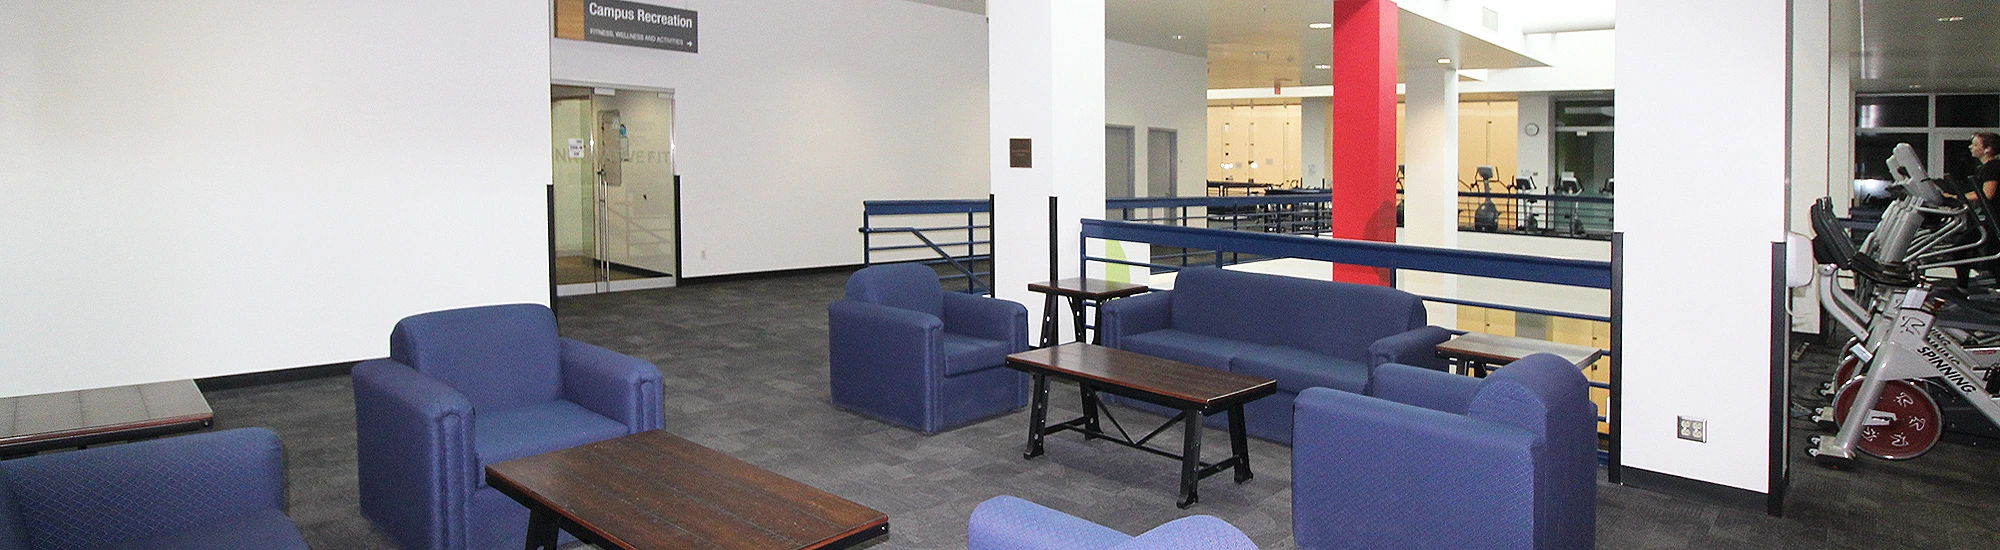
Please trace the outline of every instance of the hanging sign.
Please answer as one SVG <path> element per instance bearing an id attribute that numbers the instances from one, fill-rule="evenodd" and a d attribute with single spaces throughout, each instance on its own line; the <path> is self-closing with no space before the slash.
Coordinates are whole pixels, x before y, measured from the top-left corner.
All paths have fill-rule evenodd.
<path id="1" fill-rule="evenodd" d="M 616 0 L 556 0 L 554 37 L 561 38 L 697 53 L 697 15 L 694 11 Z"/>

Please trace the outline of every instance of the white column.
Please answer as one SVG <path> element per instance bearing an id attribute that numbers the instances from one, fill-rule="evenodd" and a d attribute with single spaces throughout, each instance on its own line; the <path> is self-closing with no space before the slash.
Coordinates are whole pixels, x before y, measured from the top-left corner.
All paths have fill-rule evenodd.
<path id="1" fill-rule="evenodd" d="M 1413 66 L 1403 68 L 1405 117 L 1403 142 L 1405 171 L 1404 186 L 1404 225 L 1397 235 L 1400 243 L 1449 248 L 1457 248 L 1459 148 L 1459 108 L 1457 75 L 1454 69 L 1440 66 L 1422 67 Z M 1456 277 L 1429 273 L 1403 272 L 1398 274 L 1398 286 L 1417 294 L 1456 297 Z M 1455 328 L 1456 306 L 1437 303 L 1426 303 L 1430 324 Z"/>
<path id="2" fill-rule="evenodd" d="M 1331 160 L 1328 144 L 1330 136 L 1329 117 L 1330 97 L 1308 97 L 1302 99 L 1301 112 L 1302 124 L 1300 165 L 1302 169 L 1301 186 L 1324 189 L 1330 187 L 1329 167 Z"/>
<path id="3" fill-rule="evenodd" d="M 1781 0 L 1686 0 L 1674 2 L 1628 2 L 1618 5 L 1618 133 L 1615 147 L 1619 181 L 1614 228 L 1624 234 L 1621 335 L 1621 460 L 1625 466 L 1757 493 L 1770 492 L 1773 314 L 1772 246 L 1783 239 L 1786 212 L 1788 35 L 1788 2 Z M 1690 167 L 1710 189 L 1727 189 L 1728 199 L 1690 203 Z M 1706 443 L 1676 438 L 1677 416 L 1706 420 Z"/>
<path id="4" fill-rule="evenodd" d="M 1517 156 L 1518 169 L 1521 173 L 1500 175 L 1504 177 L 1530 176 L 1537 187 L 1533 192 L 1546 194 L 1555 179 L 1550 144 L 1554 119 L 1551 115 L 1551 100 L 1548 94 L 1521 94 L 1518 99 Z M 1529 128 L 1532 123 L 1532 135 Z"/>
<path id="5" fill-rule="evenodd" d="M 1825 146 L 1834 118 L 1846 119 L 1845 113 L 1828 112 L 1831 91 L 1830 60 L 1830 22 L 1831 8 L 1827 3 L 1799 2 L 1794 4 L 1792 30 L 1792 98 L 1790 167 L 1789 172 L 1789 231 L 1812 236 L 1809 208 L 1817 199 L 1828 196 L 1833 180 L 1829 162 L 1830 152 Z M 1820 329 L 1820 309 L 1813 286 L 1792 289 L 1790 299 L 1791 331 L 1816 334 Z"/>
<path id="6" fill-rule="evenodd" d="M 992 0 L 988 2 L 991 152 L 996 296 L 1024 303 L 1029 309 L 1032 322 L 1038 323 L 1043 299 L 1025 286 L 1049 278 L 1049 196 L 1059 197 L 1056 266 L 1059 277 L 1078 277 L 1078 231 L 1081 218 L 1102 218 L 1104 210 L 1105 51 L 1104 0 Z M 1009 143 L 1016 138 L 1032 139 L 1032 168 L 1010 168 Z M 1031 334 L 1038 334 L 1039 325 L 1030 327 Z M 1067 323 L 1059 334 L 1070 334 Z"/>

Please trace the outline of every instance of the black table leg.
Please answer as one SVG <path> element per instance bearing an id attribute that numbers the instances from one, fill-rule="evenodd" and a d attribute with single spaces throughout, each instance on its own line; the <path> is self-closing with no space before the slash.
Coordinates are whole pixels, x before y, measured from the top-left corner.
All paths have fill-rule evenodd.
<path id="1" fill-rule="evenodd" d="M 1040 342 L 1038 347 L 1045 348 L 1054 345 L 1055 338 L 1058 328 L 1056 324 L 1058 312 L 1056 294 L 1045 294 L 1045 301 L 1042 314 L 1042 326 Z"/>
<path id="2" fill-rule="evenodd" d="M 557 550 L 558 528 L 555 516 L 552 512 L 539 508 L 531 509 L 525 550 Z"/>
<path id="3" fill-rule="evenodd" d="M 1200 420 L 1202 416 L 1199 411 L 1191 410 L 1186 412 L 1184 423 L 1184 444 L 1182 454 L 1181 483 L 1181 500 L 1176 506 L 1184 510 L 1199 500 L 1197 489 L 1199 477 L 1202 435 Z"/>
<path id="4" fill-rule="evenodd" d="M 1029 434 L 1029 440 L 1024 459 L 1031 459 L 1043 454 L 1044 450 L 1043 443 L 1045 429 L 1049 391 L 1046 374 L 1036 373 L 1031 375 L 1033 380 Z"/>
<path id="5" fill-rule="evenodd" d="M 1237 483 L 1242 483 L 1254 477 L 1249 465 L 1249 458 L 1243 406 L 1239 405 L 1228 410 L 1229 417 L 1230 439 L 1233 455 L 1236 461 L 1234 467 L 1234 478 Z"/>
<path id="6" fill-rule="evenodd" d="M 1077 342 L 1085 342 L 1086 330 L 1084 310 L 1084 301 L 1082 297 L 1072 296 L 1069 299 L 1072 312 L 1072 318 L 1075 337 Z"/>
<path id="7" fill-rule="evenodd" d="M 1084 432 L 1086 440 L 1094 439 L 1096 433 L 1100 432 L 1098 397 L 1094 388 L 1087 384 L 1079 383 L 1079 390 L 1081 405 L 1084 411 L 1085 427 L 1088 431 Z"/>
<path id="8" fill-rule="evenodd" d="M 1092 334 L 1092 338 L 1091 343 L 1095 345 L 1102 345 L 1102 337 L 1103 311 L 1104 301 L 1101 299 L 1098 303 L 1093 315 L 1094 318 L 1092 326 L 1097 329 Z"/>

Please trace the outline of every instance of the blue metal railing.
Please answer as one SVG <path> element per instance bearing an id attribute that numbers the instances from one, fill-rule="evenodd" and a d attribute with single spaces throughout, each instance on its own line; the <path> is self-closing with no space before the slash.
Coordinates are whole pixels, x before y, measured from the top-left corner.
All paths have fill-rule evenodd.
<path id="1" fill-rule="evenodd" d="M 864 215 L 860 231 L 864 239 L 864 265 L 888 262 L 918 261 L 928 266 L 948 265 L 953 271 L 939 275 L 942 281 L 963 281 L 963 292 L 991 296 L 991 200 L 881 200 L 864 202 Z M 926 222 L 939 223 L 936 217 L 963 213 L 965 222 L 942 225 L 880 227 L 875 223 L 878 216 L 917 216 Z M 898 244 L 877 244 L 877 235 L 908 235 L 918 242 L 913 244 L 906 240 Z M 951 235 L 951 240 L 933 240 L 932 235 Z M 927 249 L 931 255 L 908 253 Z M 878 258 L 880 253 L 891 253 L 892 258 Z"/>

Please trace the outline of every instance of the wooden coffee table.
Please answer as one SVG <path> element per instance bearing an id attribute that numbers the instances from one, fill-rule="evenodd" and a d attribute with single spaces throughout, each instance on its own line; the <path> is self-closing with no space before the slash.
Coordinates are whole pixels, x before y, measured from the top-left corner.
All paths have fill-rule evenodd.
<path id="1" fill-rule="evenodd" d="M 1198 501 L 1197 481 L 1227 469 L 1233 469 L 1237 484 L 1252 479 L 1243 414 L 1243 404 L 1277 393 L 1275 381 L 1084 343 L 1073 343 L 1009 355 L 1006 360 L 1009 367 L 1032 374 L 1033 388 L 1028 445 L 1024 457 L 1030 459 L 1043 455 L 1043 436 L 1067 430 L 1077 431 L 1089 439 L 1100 439 L 1182 461 L 1179 507 L 1184 509 Z M 1100 430 L 1099 414 L 1103 407 L 1096 394 L 1100 391 L 1173 408 L 1182 412 L 1145 436 L 1134 441 L 1121 427 L 1115 436 Z M 1049 376 L 1078 382 L 1084 416 L 1051 426 L 1046 424 Z M 1214 464 L 1201 462 L 1201 417 L 1227 411 L 1232 456 Z M 1177 421 L 1184 424 L 1183 445 L 1179 453 L 1152 447 L 1145 444 Z"/>
<path id="2" fill-rule="evenodd" d="M 22 396 L 0 399 L 0 457 L 22 456 L 47 450 L 145 438 L 203 429 L 212 425 L 213 413 L 193 380 L 174 381 Z"/>
<path id="3" fill-rule="evenodd" d="M 1436 346 L 1436 355 L 1458 364 L 1472 376 L 1483 377 L 1495 366 L 1507 364 L 1534 353 L 1550 353 L 1563 358 L 1581 369 L 1589 366 L 1603 355 L 1603 350 L 1592 347 L 1476 332 L 1466 332 Z"/>
<path id="4" fill-rule="evenodd" d="M 527 549 L 556 549 L 558 527 L 601 549 L 841 549 L 881 536 L 888 531 L 887 515 L 659 430 L 645 432 L 487 466 L 488 484 L 531 509 Z"/>

